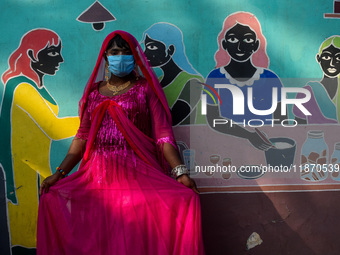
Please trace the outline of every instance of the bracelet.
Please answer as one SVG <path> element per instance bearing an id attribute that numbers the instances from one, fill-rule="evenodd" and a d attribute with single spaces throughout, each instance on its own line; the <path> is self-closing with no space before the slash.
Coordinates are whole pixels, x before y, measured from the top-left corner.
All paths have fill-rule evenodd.
<path id="1" fill-rule="evenodd" d="M 189 174 L 189 170 L 187 169 L 186 165 L 177 165 L 179 166 L 174 167 L 171 172 L 173 176 L 177 178 L 182 175 L 185 174 Z"/>
<path id="2" fill-rule="evenodd" d="M 57 167 L 56 170 L 60 172 L 63 176 L 63 177 L 67 177 L 68 175 L 69 174 L 65 174 L 67 173 L 62 169 L 59 167 Z"/>

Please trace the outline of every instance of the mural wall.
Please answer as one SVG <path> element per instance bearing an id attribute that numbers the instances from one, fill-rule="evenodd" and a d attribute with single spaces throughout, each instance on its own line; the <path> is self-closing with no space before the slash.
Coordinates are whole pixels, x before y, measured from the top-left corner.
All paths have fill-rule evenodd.
<path id="1" fill-rule="evenodd" d="M 116 29 L 129 31 L 138 39 L 165 92 L 173 119 L 174 130 L 182 157 L 203 194 L 225 192 L 246 194 L 250 192 L 290 192 L 311 191 L 315 192 L 340 190 L 340 124 L 340 95 L 339 91 L 340 59 L 340 1 L 324 0 L 291 1 L 243 0 L 192 1 L 174 0 L 134 1 L 110 0 L 60 1 L 42 0 L 21 1 L 5 0 L 0 3 L 1 14 L 0 103 L 0 248 L 1 254 L 35 254 L 37 208 L 39 200 L 38 192 L 41 181 L 56 170 L 79 126 L 78 103 L 96 60 L 96 54 L 107 34 Z"/>

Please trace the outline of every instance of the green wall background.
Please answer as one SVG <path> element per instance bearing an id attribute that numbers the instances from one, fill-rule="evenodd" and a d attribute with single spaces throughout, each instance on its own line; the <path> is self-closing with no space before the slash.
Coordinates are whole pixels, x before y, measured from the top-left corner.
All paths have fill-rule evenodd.
<path id="1" fill-rule="evenodd" d="M 77 22 L 76 18 L 95 1 L 87 0 L 77 2 L 62 0 L 1 0 L 0 7 L 2 13 L 0 20 L 2 36 L 0 38 L 1 53 L 0 64 L 0 72 L 3 73 L 7 68 L 8 57 L 17 46 L 23 34 L 32 29 L 40 27 L 48 28 L 58 33 L 62 40 L 64 62 L 55 76 L 51 77 L 45 77 L 46 86 L 60 106 L 60 116 L 77 115 L 77 102 L 88 77 L 93 67 L 101 42 L 109 32 L 118 29 L 126 30 L 133 34 L 137 39 L 141 39 L 143 32 L 153 24 L 159 22 L 168 22 L 174 24 L 182 30 L 188 58 L 197 71 L 205 77 L 213 69 L 215 64 L 213 56 L 217 48 L 217 43 L 216 39 L 225 18 L 230 14 L 237 11 L 245 11 L 253 13 L 261 23 L 263 32 L 267 39 L 268 44 L 267 51 L 270 58 L 270 69 L 277 73 L 280 78 L 312 78 L 321 77 L 322 73 L 315 61 L 315 56 L 322 40 L 337 33 L 337 28 L 340 28 L 340 19 L 324 19 L 323 13 L 333 13 L 333 0 L 288 1 L 260 0 L 213 0 L 199 0 L 195 1 L 185 0 L 140 0 L 136 1 L 108 0 L 100 1 L 118 20 L 107 23 L 103 31 L 95 32 L 89 24 Z"/>
<path id="2" fill-rule="evenodd" d="M 0 0 L 0 7 L 0 74 L 8 69 L 8 57 L 18 47 L 21 37 L 27 32 L 36 28 L 47 28 L 56 32 L 61 38 L 63 47 L 62 54 L 64 60 L 55 76 L 44 76 L 45 86 L 59 105 L 59 117 L 78 115 L 78 102 L 82 94 L 84 86 L 94 66 L 101 43 L 108 33 L 114 30 L 125 30 L 133 34 L 137 39 L 141 40 L 143 32 L 156 22 L 166 22 L 176 25 L 183 33 L 187 57 L 194 68 L 205 77 L 215 66 L 214 55 L 217 49 L 217 36 L 221 29 L 224 19 L 230 14 L 240 11 L 251 12 L 257 17 L 261 24 L 263 33 L 267 40 L 267 52 L 270 59 L 269 68 L 279 76 L 285 86 L 303 87 L 306 81 L 314 79 L 320 80 L 323 74 L 315 60 L 320 44 L 330 36 L 340 34 L 340 19 L 324 19 L 324 13 L 333 13 L 333 0 L 307 0 L 303 1 L 289 0 L 285 1 L 275 0 L 138 0 L 131 1 L 117 0 L 103 0 L 99 2 L 116 17 L 116 21 L 108 22 L 103 30 L 95 31 L 90 24 L 82 23 L 75 20 L 83 11 L 93 4 L 94 0 L 71 1 L 67 0 Z M 52 143 L 51 154 L 51 169 L 55 169 L 66 152 L 70 139 Z M 0 101 L 4 87 L 1 82 L 0 87 Z"/>

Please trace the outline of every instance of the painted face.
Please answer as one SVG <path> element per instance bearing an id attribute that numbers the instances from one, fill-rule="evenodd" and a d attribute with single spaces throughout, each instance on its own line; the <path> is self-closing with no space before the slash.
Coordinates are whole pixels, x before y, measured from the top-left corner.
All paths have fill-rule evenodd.
<path id="1" fill-rule="evenodd" d="M 340 49 L 335 47 L 331 45 L 322 51 L 321 55 L 317 55 L 317 60 L 319 63 L 325 75 L 329 77 L 337 77 L 340 73 Z"/>
<path id="2" fill-rule="evenodd" d="M 240 24 L 236 24 L 236 25 L 227 31 L 225 35 L 225 39 L 222 42 L 222 47 L 228 52 L 232 59 L 239 62 L 243 62 L 248 60 L 251 56 L 259 47 L 259 42 L 256 37 L 256 33 L 252 30 L 251 30 L 249 26 L 245 26 Z"/>
<path id="3" fill-rule="evenodd" d="M 149 62 L 152 67 L 159 67 L 165 64 L 171 59 L 171 55 L 167 53 L 167 49 L 165 44 L 159 41 L 151 39 L 147 34 L 144 42 L 145 46 L 145 50 L 144 52 Z"/>
<path id="4" fill-rule="evenodd" d="M 61 44 L 60 42 L 58 46 L 49 46 L 39 52 L 37 56 L 37 60 L 36 62 L 32 62 L 32 68 L 44 74 L 53 75 L 59 70 L 59 64 L 63 62 L 63 59 L 61 55 Z"/>

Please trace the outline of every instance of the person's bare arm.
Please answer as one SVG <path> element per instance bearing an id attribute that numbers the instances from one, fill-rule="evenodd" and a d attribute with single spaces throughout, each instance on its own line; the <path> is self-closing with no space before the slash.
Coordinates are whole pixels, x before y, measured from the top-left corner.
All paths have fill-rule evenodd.
<path id="1" fill-rule="evenodd" d="M 183 163 L 179 155 L 177 150 L 171 144 L 167 143 L 165 143 L 163 149 L 164 156 L 171 168 L 173 168 L 179 165 L 182 165 Z M 199 194 L 195 181 L 188 176 L 187 174 L 183 174 L 176 178 L 176 180 L 189 188 L 191 188 L 195 193 Z"/>
<path id="2" fill-rule="evenodd" d="M 72 171 L 72 170 L 79 162 L 81 160 L 85 150 L 86 146 L 86 140 L 81 139 L 77 137 L 75 137 L 72 142 L 70 146 L 69 150 L 67 154 L 62 162 L 59 167 L 67 174 Z M 42 183 L 39 192 L 40 196 L 45 190 L 46 194 L 49 190 L 50 186 L 54 185 L 57 181 L 63 178 L 63 175 L 58 171 L 57 171 L 52 175 L 47 177 Z"/>

